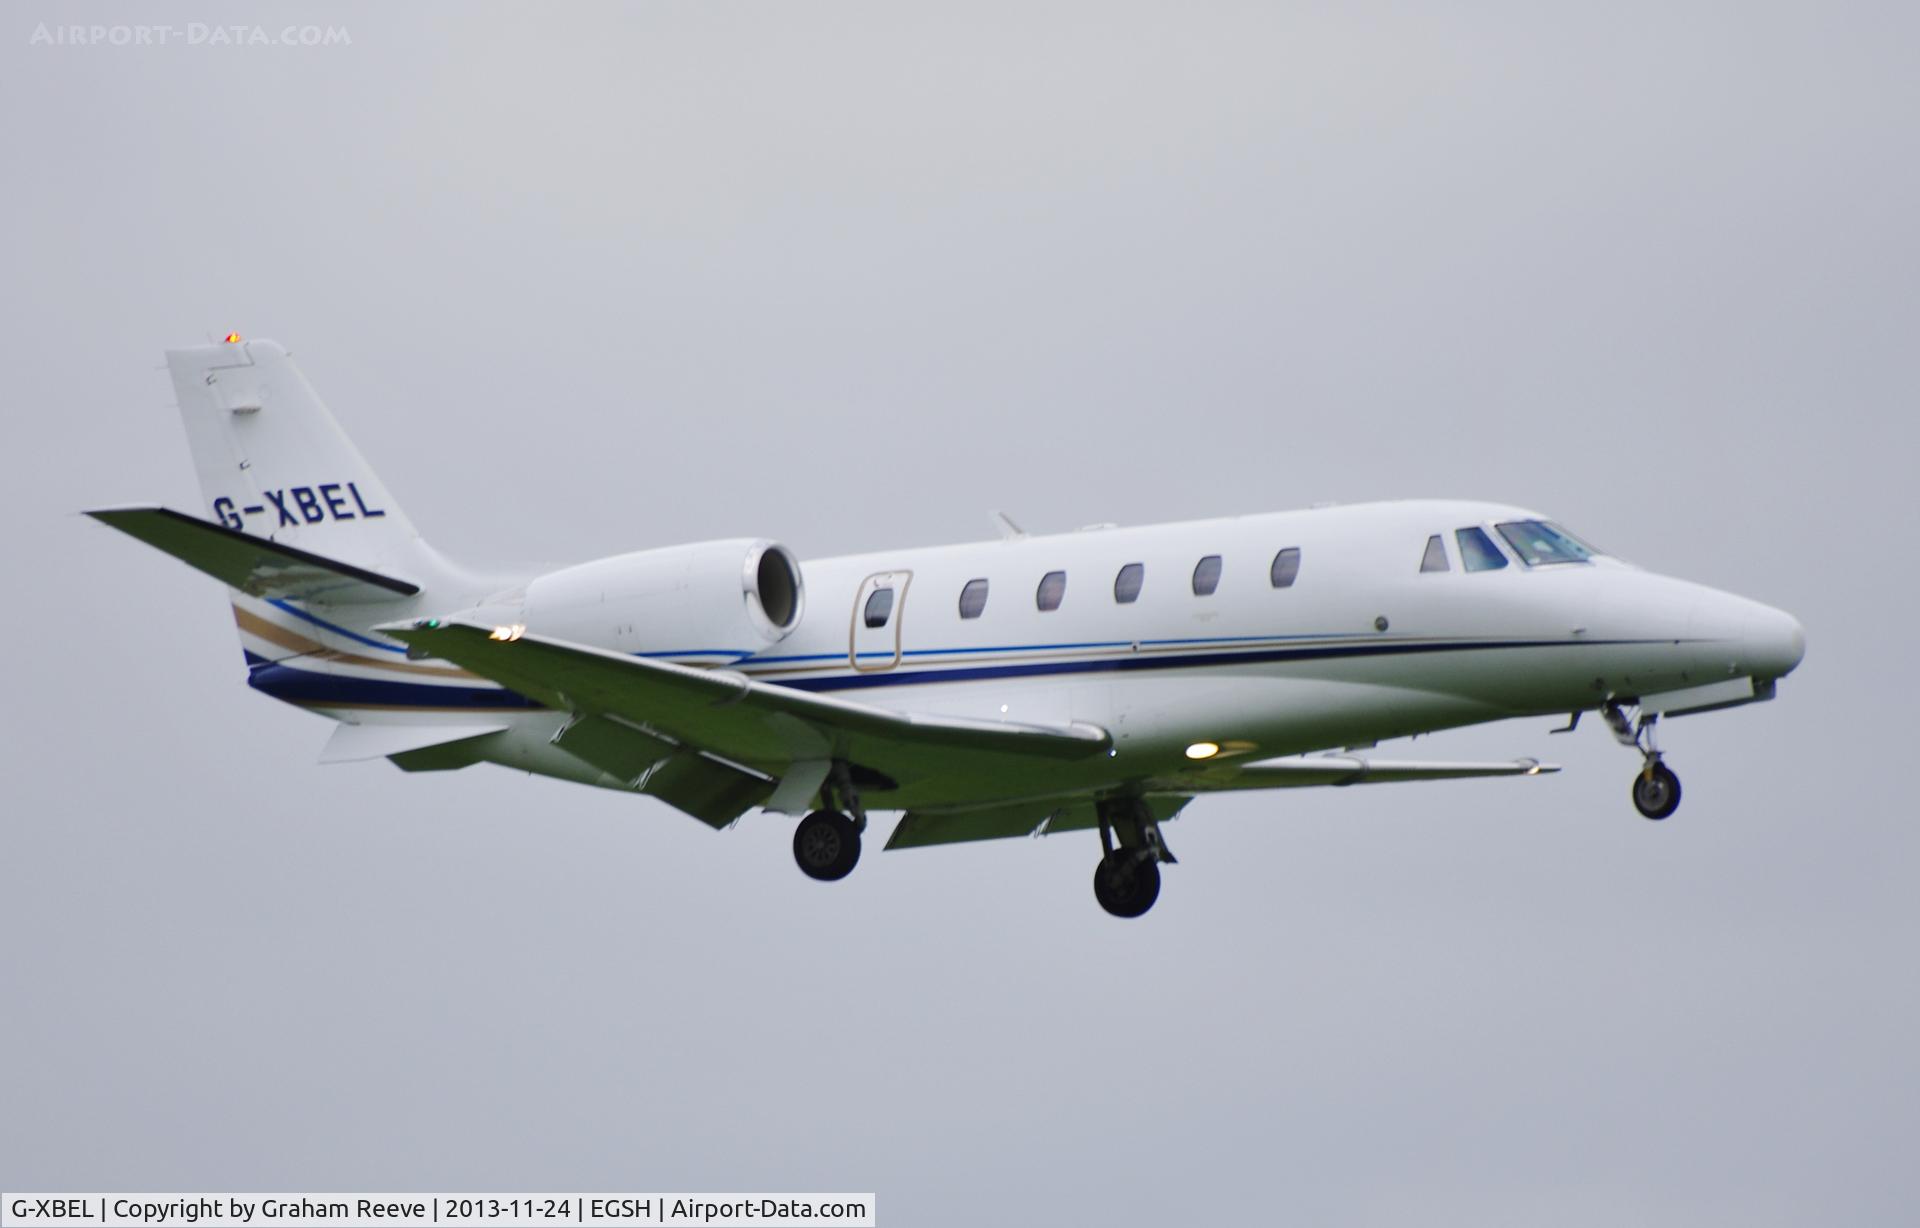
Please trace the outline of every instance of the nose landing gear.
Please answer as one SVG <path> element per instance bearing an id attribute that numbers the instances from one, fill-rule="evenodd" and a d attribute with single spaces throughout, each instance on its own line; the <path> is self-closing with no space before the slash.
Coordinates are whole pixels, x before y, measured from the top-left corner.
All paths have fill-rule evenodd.
<path id="1" fill-rule="evenodd" d="M 1617 704 L 1609 703 L 1603 710 L 1604 719 L 1618 741 L 1639 751 L 1643 757 L 1643 769 L 1636 775 L 1632 789 L 1633 804 L 1644 818 L 1656 821 L 1667 819 L 1678 809 L 1682 794 L 1679 778 L 1664 763 L 1654 739 L 1654 728 L 1658 718 L 1657 713 L 1642 713 L 1636 721 L 1630 721 Z"/>
<path id="2" fill-rule="evenodd" d="M 1678 777 L 1658 759 L 1647 762 L 1641 773 L 1636 776 L 1632 790 L 1633 803 L 1642 816 L 1650 820 L 1663 820 L 1677 811 L 1681 798 L 1681 786 Z"/>

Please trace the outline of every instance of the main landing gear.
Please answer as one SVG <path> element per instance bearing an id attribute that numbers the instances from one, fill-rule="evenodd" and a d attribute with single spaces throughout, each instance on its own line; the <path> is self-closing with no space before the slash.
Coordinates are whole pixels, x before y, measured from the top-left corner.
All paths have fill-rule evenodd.
<path id="1" fill-rule="evenodd" d="M 1103 855 L 1094 873 L 1094 891 L 1099 904 L 1112 915 L 1124 918 L 1140 917 L 1154 905 L 1160 889 L 1159 865 L 1176 863 L 1144 801 L 1135 797 L 1101 801 L 1096 804 Z"/>
<path id="2" fill-rule="evenodd" d="M 861 851 L 861 835 L 866 826 L 866 815 L 845 763 L 835 763 L 822 789 L 822 799 L 827 808 L 807 814 L 797 826 L 793 841 L 794 858 L 802 872 L 818 881 L 835 881 L 846 877 L 858 863 Z M 835 807 L 836 799 L 853 817 Z"/>
<path id="3" fill-rule="evenodd" d="M 806 815 L 796 828 L 793 843 L 794 856 L 800 869 L 811 878 L 822 881 L 834 881 L 846 877 L 857 864 L 861 850 L 861 834 L 856 822 L 836 811 L 820 810 Z"/>
<path id="4" fill-rule="evenodd" d="M 1643 817 L 1657 821 L 1666 819 L 1678 810 L 1682 793 L 1679 778 L 1664 763 L 1654 739 L 1654 729 L 1659 714 L 1644 713 L 1631 722 L 1617 704 L 1609 703 L 1603 710 L 1604 719 L 1618 741 L 1639 751 L 1643 757 L 1643 767 L 1636 776 L 1632 788 L 1633 804 Z"/>

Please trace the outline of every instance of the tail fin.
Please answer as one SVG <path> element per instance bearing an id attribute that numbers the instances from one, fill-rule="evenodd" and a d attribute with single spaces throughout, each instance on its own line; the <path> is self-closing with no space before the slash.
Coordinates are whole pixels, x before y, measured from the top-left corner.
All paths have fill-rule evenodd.
<path id="1" fill-rule="evenodd" d="M 218 344 L 168 351 L 166 358 L 205 502 L 215 522 L 232 530 L 379 573 L 423 583 L 445 566 L 425 546 L 408 518 L 322 403 L 282 346 L 267 340 L 240 341 L 236 336 Z"/>
<path id="2" fill-rule="evenodd" d="M 236 336 L 226 343 L 167 352 L 168 363 L 210 520 L 154 506 L 99 509 L 89 515 L 226 583 L 250 671 L 250 684 L 272 695 L 319 709 L 354 707 L 359 698 L 376 707 L 443 701 L 433 687 L 466 685 L 458 670 L 408 660 L 405 647 L 371 630 L 420 606 L 457 608 L 499 588 L 503 580 L 454 568 L 428 547 L 280 346 L 270 341 L 241 342 Z"/>

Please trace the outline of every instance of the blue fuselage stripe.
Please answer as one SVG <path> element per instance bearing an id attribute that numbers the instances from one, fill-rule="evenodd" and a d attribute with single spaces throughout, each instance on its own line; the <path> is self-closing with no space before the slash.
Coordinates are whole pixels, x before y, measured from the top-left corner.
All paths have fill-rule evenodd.
<path id="1" fill-rule="evenodd" d="M 782 685 L 804 690 L 818 691 L 1076 673 L 1127 672 L 1296 661 L 1450 652 L 1575 646 L 1563 641 L 1479 641 L 1471 642 L 1362 644 L 1316 647 L 1296 647 L 1217 653 L 1198 653 L 1022 663 L 983 667 L 879 672 L 781 680 Z M 1595 645 L 1616 641 L 1591 641 Z"/>
<path id="2" fill-rule="evenodd" d="M 405 648 L 371 638 L 319 617 L 286 600 L 270 599 L 269 604 L 290 615 L 366 646 L 400 655 L 405 655 Z"/>

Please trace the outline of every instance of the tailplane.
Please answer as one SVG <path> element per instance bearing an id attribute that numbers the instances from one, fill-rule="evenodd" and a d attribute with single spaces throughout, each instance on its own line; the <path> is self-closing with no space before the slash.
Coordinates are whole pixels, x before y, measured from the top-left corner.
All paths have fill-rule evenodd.
<path id="1" fill-rule="evenodd" d="M 92 510 L 86 514 L 170 555 L 252 597 L 310 604 L 354 604 L 387 603 L 417 595 L 422 590 L 418 583 L 374 572 L 300 549 L 251 536 L 233 528 L 204 521 L 164 507 L 129 507 Z"/>

